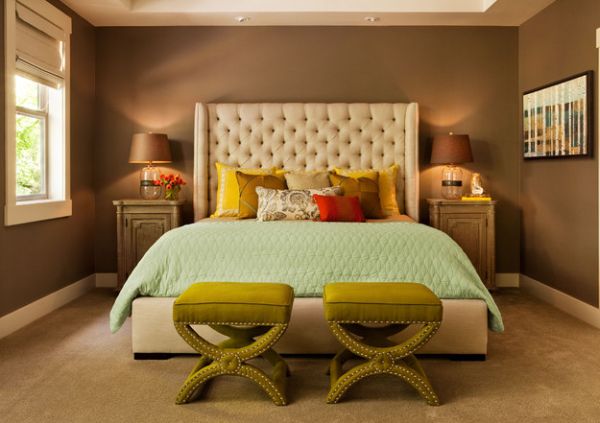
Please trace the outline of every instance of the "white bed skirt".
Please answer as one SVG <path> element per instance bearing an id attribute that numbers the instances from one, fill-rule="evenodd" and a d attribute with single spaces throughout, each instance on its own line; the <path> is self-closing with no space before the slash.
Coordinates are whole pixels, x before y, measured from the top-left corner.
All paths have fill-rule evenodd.
<path id="1" fill-rule="evenodd" d="M 443 322 L 437 334 L 419 352 L 420 354 L 483 355 L 487 353 L 488 318 L 485 301 L 473 299 L 448 299 L 443 301 Z M 132 348 L 134 354 L 171 354 L 196 352 L 177 334 L 172 322 L 172 306 L 175 298 L 153 297 L 141 297 L 134 300 L 132 308 Z M 340 350 L 340 345 L 331 334 L 324 319 L 322 299 L 318 298 L 295 298 L 289 328 L 274 348 L 279 352 L 285 354 L 331 354 Z M 209 342 L 219 342 L 223 337 L 206 326 L 194 326 L 195 330 Z M 396 336 L 404 339 L 410 332 L 408 328 L 404 333 Z"/>

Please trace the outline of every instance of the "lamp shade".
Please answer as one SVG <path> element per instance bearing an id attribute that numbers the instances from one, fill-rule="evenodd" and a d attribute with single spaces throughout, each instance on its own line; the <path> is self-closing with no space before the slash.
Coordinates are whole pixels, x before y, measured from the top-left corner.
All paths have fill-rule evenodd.
<path id="1" fill-rule="evenodd" d="M 168 163 L 172 161 L 170 148 L 168 139 L 166 134 L 152 133 L 138 133 L 133 135 L 130 148 L 129 163 Z"/>
<path id="2" fill-rule="evenodd" d="M 473 161 L 473 158 L 470 143 L 469 135 L 463 135 L 449 134 L 447 135 L 435 136 L 433 142 L 431 158 L 431 164 L 459 164 Z"/>

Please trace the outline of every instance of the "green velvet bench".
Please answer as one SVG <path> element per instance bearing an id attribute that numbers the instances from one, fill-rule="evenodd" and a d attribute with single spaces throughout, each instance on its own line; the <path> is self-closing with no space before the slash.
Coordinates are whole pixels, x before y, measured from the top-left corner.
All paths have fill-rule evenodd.
<path id="1" fill-rule="evenodd" d="M 285 389 L 286 381 L 289 371 L 287 364 L 272 348 L 287 329 L 294 297 L 292 288 L 286 284 L 266 283 L 251 283 L 205 282 L 192 285 L 176 299 L 173 308 L 173 319 L 176 330 L 186 342 L 201 354 L 200 360 L 187 378 L 176 399 L 177 404 L 187 403 L 199 396 L 206 382 L 214 377 L 222 375 L 232 375 L 245 377 L 257 383 L 270 397 L 276 405 L 287 405 Z M 190 325 L 206 325 L 229 338 L 218 345 L 211 344 L 198 335 Z M 271 378 L 262 370 L 246 362 L 261 356 L 274 367 Z"/>
<path id="2" fill-rule="evenodd" d="M 438 398 L 414 353 L 431 339 L 440 327 L 442 316 L 442 304 L 438 297 L 424 285 L 413 283 L 375 283 L 342 282 L 326 284 L 323 297 L 325 316 L 332 333 L 344 347 L 330 362 L 330 390 L 327 397 L 327 403 L 337 403 L 353 384 L 366 377 L 379 374 L 388 374 L 400 377 L 418 391 L 429 405 L 439 405 Z M 422 328 L 410 338 L 399 344 L 394 343 L 387 338 L 414 324 L 422 324 Z M 346 361 L 357 357 L 363 359 L 361 363 L 344 372 L 343 368 Z"/>

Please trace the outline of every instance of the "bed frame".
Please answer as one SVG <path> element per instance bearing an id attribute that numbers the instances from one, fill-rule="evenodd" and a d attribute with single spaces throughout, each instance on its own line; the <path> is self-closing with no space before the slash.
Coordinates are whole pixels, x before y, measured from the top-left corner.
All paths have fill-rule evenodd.
<path id="1" fill-rule="evenodd" d="M 279 103 L 205 104 L 197 103 L 195 117 L 194 192 L 194 213 L 196 221 L 205 218 L 216 205 L 216 161 L 241 167 L 276 167 L 288 170 L 319 170 L 337 167 L 360 169 L 365 168 L 382 168 L 397 164 L 399 168 L 397 186 L 397 197 L 400 211 L 418 221 L 419 216 L 418 107 L 417 103 Z M 442 326 L 436 335 L 420 352 L 424 354 L 458 355 L 470 358 L 483 358 L 487 352 L 487 308 L 483 300 L 443 299 L 444 313 Z M 188 353 L 194 352 L 177 334 L 172 323 L 172 298 L 139 297 L 132 304 L 132 345 L 135 358 L 164 358 L 165 354 Z M 278 351 L 290 354 L 332 354 L 340 347 L 330 334 L 323 317 L 322 298 L 296 298 L 289 328 L 278 344 Z M 218 342 L 219 336 L 206 327 L 197 327 L 198 332 L 210 342 Z"/>

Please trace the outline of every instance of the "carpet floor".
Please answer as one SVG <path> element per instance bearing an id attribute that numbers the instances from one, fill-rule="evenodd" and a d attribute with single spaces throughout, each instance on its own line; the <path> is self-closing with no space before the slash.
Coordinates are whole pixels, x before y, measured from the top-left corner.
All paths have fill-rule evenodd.
<path id="1" fill-rule="evenodd" d="M 536 300 L 511 290 L 494 294 L 505 319 L 506 331 L 502 334 L 490 333 L 488 360 L 484 362 L 457 362 L 444 359 L 424 359 L 422 363 L 442 402 L 440 407 L 430 407 L 398 379 L 385 376 L 365 379 L 351 390 L 344 401 L 336 405 L 326 405 L 324 400 L 328 387 L 327 360 L 322 358 L 288 358 L 293 373 L 289 389 L 291 404 L 286 407 L 275 407 L 257 386 L 243 378 L 221 377 L 210 384 L 201 399 L 188 405 L 176 406 L 173 398 L 197 359 L 188 355 L 161 361 L 133 361 L 131 352 L 129 321 L 117 334 L 111 335 L 108 329 L 108 314 L 114 298 L 109 290 L 96 290 L 0 341 L 0 422 L 248 422 L 359 422 L 600 422 L 600 331 Z"/>

